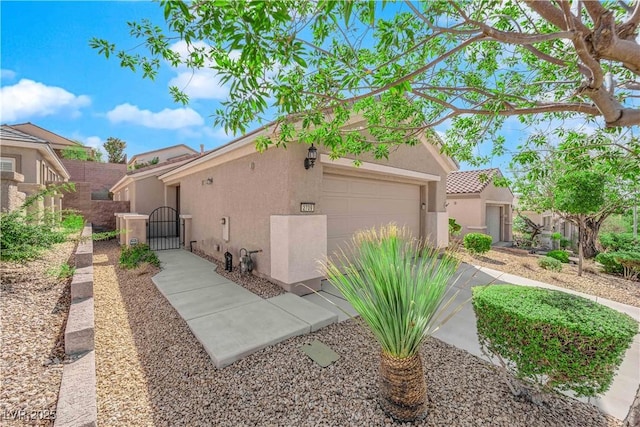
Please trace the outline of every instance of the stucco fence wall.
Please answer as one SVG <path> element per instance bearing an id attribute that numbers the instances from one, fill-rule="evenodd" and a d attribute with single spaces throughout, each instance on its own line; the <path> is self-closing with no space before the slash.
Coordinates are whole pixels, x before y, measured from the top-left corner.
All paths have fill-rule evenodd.
<path id="1" fill-rule="evenodd" d="M 91 200 L 91 184 L 86 182 L 75 183 L 76 191 L 65 192 L 62 204 L 63 209 L 70 209 L 80 211 L 86 221 L 92 223 L 93 227 L 97 230 L 111 231 L 116 229 L 114 213 L 119 212 L 129 212 L 130 206 L 130 201 L 96 200 Z"/>

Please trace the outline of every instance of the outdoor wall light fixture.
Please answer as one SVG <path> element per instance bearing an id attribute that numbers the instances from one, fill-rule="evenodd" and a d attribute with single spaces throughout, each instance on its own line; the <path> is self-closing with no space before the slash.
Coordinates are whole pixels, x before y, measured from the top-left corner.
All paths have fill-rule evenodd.
<path id="1" fill-rule="evenodd" d="M 317 158 L 317 148 L 312 144 L 310 148 L 308 150 L 307 156 L 304 161 L 304 165 L 305 169 L 313 168 L 316 160 Z"/>

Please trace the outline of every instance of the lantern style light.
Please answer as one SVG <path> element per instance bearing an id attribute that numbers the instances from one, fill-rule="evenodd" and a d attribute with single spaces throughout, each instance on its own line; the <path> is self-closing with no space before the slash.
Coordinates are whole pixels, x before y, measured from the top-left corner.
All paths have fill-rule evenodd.
<path id="1" fill-rule="evenodd" d="M 317 158 L 317 149 L 312 143 L 311 147 L 308 150 L 307 156 L 304 161 L 305 170 L 306 169 L 313 168 L 316 160 Z"/>

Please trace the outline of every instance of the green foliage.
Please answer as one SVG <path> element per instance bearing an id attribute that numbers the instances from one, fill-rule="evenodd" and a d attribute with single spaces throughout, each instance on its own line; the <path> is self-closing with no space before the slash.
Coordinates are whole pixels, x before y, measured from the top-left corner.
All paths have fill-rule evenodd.
<path id="1" fill-rule="evenodd" d="M 546 270 L 554 271 L 558 272 L 562 271 L 562 262 L 556 258 L 548 256 L 545 256 L 538 259 L 538 265 L 542 268 Z"/>
<path id="2" fill-rule="evenodd" d="M 599 237 L 600 244 L 604 251 L 631 251 L 640 252 L 640 238 L 634 238 L 632 233 L 601 233 Z"/>
<path id="3" fill-rule="evenodd" d="M 88 161 L 89 160 L 89 156 L 84 148 L 76 146 L 70 146 L 63 149 L 61 153 L 64 159 Z"/>
<path id="4" fill-rule="evenodd" d="M 432 332 L 432 323 L 437 317 L 449 280 L 456 271 L 458 260 L 446 253 L 440 257 L 437 249 L 423 246 L 405 229 L 400 229 L 391 224 L 378 230 L 374 229 L 361 232 L 354 237 L 350 246 L 343 252 L 336 254 L 323 265 L 328 280 L 345 296 L 371 330 L 385 353 L 398 358 L 405 358 L 416 354 L 422 342 Z M 452 302 L 452 297 L 443 307 Z"/>
<path id="5" fill-rule="evenodd" d="M 72 277 L 75 273 L 76 268 L 71 266 L 67 263 L 63 263 L 58 267 L 48 272 L 48 274 L 55 277 L 59 279 L 66 279 Z"/>
<path id="6" fill-rule="evenodd" d="M 472 254 L 484 254 L 490 250 L 492 241 L 492 237 L 488 235 L 480 233 L 469 233 L 464 236 L 463 242 L 465 249 L 469 251 Z"/>
<path id="7" fill-rule="evenodd" d="M 570 247 L 571 246 L 571 242 L 570 240 L 563 237 L 560 240 L 560 246 L 562 249 L 566 249 Z"/>
<path id="8" fill-rule="evenodd" d="M 159 163 L 159 157 L 154 157 L 153 159 L 148 162 L 135 163 L 133 166 L 133 167 L 135 170 L 143 168 L 148 166 L 155 165 Z"/>
<path id="9" fill-rule="evenodd" d="M 493 144 L 491 155 L 501 155 L 505 150 L 505 139 L 499 132 L 507 116 L 517 116 L 526 125 L 577 116 L 589 120 L 606 113 L 607 126 L 621 128 L 635 123 L 617 123 L 623 117 L 632 117 L 636 109 L 628 90 L 619 89 L 607 97 L 600 96 L 602 86 L 582 88 L 584 73 L 601 76 L 609 73 L 620 86 L 636 81 L 629 69 L 640 69 L 636 61 L 628 65 L 629 54 L 621 58 L 615 46 L 589 54 L 596 58 L 607 58 L 606 64 L 595 59 L 583 65 L 574 45 L 565 41 L 567 28 L 557 28 L 557 21 L 550 22 L 538 11 L 546 2 L 510 3 L 496 7 L 495 2 L 476 0 L 463 3 L 431 1 L 401 5 L 391 2 L 313 1 L 273 1 L 159 2 L 165 16 L 162 26 L 147 19 L 128 23 L 130 35 L 137 40 L 120 49 L 105 39 L 93 38 L 89 45 L 106 58 L 114 57 L 120 65 L 153 80 L 163 66 L 211 69 L 230 90 L 227 98 L 215 113 L 215 123 L 231 133 L 243 134 L 251 123 L 276 119 L 278 132 L 257 141 L 258 148 L 295 141 L 306 143 L 322 140 L 334 155 L 371 153 L 377 158 L 385 158 L 396 143 L 415 144 L 422 130 L 435 135 L 431 129 L 446 121 L 448 125 L 443 151 L 460 161 L 485 162 L 489 156 L 478 155 L 474 147 L 487 141 Z M 624 22 L 624 8 L 616 2 L 607 2 L 602 9 L 606 12 L 563 17 L 569 27 L 577 26 L 585 39 L 596 38 L 594 32 L 603 16 L 610 16 L 617 26 Z M 356 132 L 340 132 L 340 127 L 359 115 L 376 143 Z M 176 101 L 187 104 L 192 87 L 172 87 L 168 89 Z M 177 39 L 185 43 L 184 55 L 171 48 Z M 564 13 L 557 4 L 544 11 L 556 16 Z M 143 46 L 143 53 L 128 48 L 130 44 Z M 636 40 L 619 38 L 620 42 L 635 44 Z M 623 107 L 631 108 L 632 114 L 622 115 Z M 293 126 L 291 117 L 299 121 L 300 126 Z"/>
<path id="10" fill-rule="evenodd" d="M 147 244 L 136 244 L 138 245 L 126 246 L 122 248 L 119 262 L 122 267 L 126 269 L 130 269 L 137 268 L 142 263 L 148 263 L 158 267 L 160 266 L 160 262 L 156 254 L 150 248 Z"/>
<path id="11" fill-rule="evenodd" d="M 124 151 L 126 147 L 126 142 L 118 138 L 112 137 L 108 137 L 103 146 L 108 156 L 108 163 L 123 163 L 125 158 Z"/>
<path id="12" fill-rule="evenodd" d="M 631 251 L 618 251 L 614 252 L 605 252 L 601 253 L 596 256 L 596 261 L 601 264 L 605 272 L 611 274 L 618 274 L 627 279 L 634 279 L 639 277 L 640 273 L 640 251 L 635 252 Z"/>
<path id="13" fill-rule="evenodd" d="M 462 227 L 460 224 L 458 224 L 454 218 L 449 218 L 448 220 L 449 234 L 451 236 L 455 236 L 459 235 Z"/>
<path id="14" fill-rule="evenodd" d="M 559 211 L 574 214 L 590 214 L 599 210 L 604 202 L 605 179 L 601 174 L 587 170 L 579 170 L 577 171 L 572 171 L 561 176 L 557 180 L 557 186 L 555 192 L 555 205 Z"/>
<path id="15" fill-rule="evenodd" d="M 46 196 L 54 194 L 59 191 L 71 191 L 75 189 L 71 183 L 57 186 L 53 186 L 27 198 L 22 207 L 13 211 L 0 213 L 0 259 L 20 262 L 35 259 L 45 250 L 55 244 L 64 242 L 70 234 L 77 230 L 76 225 L 78 220 L 76 215 L 64 215 L 64 222 L 60 222 L 58 215 L 46 212 L 28 213 L 28 208 L 41 199 Z"/>
<path id="16" fill-rule="evenodd" d="M 607 391 L 611 384 L 616 370 L 622 361 L 626 350 L 631 344 L 634 336 L 638 331 L 638 323 L 629 316 L 599 304 L 580 297 L 562 292 L 539 288 L 509 285 L 474 286 L 472 303 L 476 314 L 479 340 L 483 349 L 510 361 L 510 367 L 518 377 L 561 391 L 572 390 L 579 396 L 596 396 Z"/>
<path id="17" fill-rule="evenodd" d="M 529 233 L 529 228 L 526 222 L 523 217 L 519 214 L 513 218 L 513 223 L 512 227 L 514 232 L 521 233 L 521 234 L 528 233 Z"/>
<path id="18" fill-rule="evenodd" d="M 605 220 L 601 227 L 600 232 L 603 233 L 632 233 L 632 217 L 619 214 L 614 214 Z"/>
<path id="19" fill-rule="evenodd" d="M 568 263 L 569 261 L 569 257 L 568 253 L 563 250 L 552 250 L 545 255 L 548 257 L 550 257 L 555 259 L 563 263 Z"/>
<path id="20" fill-rule="evenodd" d="M 551 239 L 555 241 L 560 241 L 562 238 L 563 237 L 561 233 L 557 232 L 555 232 L 551 234 Z"/>

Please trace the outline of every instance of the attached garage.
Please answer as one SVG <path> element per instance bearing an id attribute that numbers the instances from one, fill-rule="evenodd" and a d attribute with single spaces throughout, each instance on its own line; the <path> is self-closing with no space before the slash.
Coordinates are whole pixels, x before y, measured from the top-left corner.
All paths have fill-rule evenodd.
<path id="1" fill-rule="evenodd" d="M 323 179 L 322 203 L 323 213 L 327 215 L 327 255 L 332 253 L 349 242 L 354 233 L 360 230 L 394 222 L 399 226 L 407 226 L 415 236 L 420 238 L 420 186 L 411 184 L 330 174 L 324 174 Z"/>

